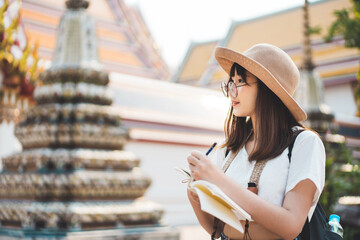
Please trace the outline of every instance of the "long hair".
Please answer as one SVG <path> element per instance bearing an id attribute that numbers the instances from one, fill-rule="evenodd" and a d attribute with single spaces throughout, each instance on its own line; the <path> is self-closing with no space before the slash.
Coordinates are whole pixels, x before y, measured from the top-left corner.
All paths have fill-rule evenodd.
<path id="1" fill-rule="evenodd" d="M 254 149 L 249 155 L 249 161 L 255 160 L 260 161 L 274 158 L 280 155 L 291 142 L 293 134 L 292 128 L 295 126 L 305 127 L 296 120 L 285 105 L 283 103 L 260 79 L 257 79 L 258 94 L 256 99 L 255 110 L 256 120 L 255 145 Z M 231 105 L 225 122 L 224 130 L 226 139 L 223 146 L 232 151 L 235 152 L 243 147 L 253 132 L 253 125 L 250 117 L 237 117 L 233 115 L 233 108 Z M 235 75 L 235 71 L 247 83 L 246 70 L 238 64 L 234 63 L 230 72 L 229 80 Z"/>

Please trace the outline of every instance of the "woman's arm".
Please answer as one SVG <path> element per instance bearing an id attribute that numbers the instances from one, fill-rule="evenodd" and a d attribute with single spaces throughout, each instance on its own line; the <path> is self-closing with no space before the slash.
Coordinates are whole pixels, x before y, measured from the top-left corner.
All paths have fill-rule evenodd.
<path id="1" fill-rule="evenodd" d="M 206 156 L 199 152 L 193 150 L 192 155 L 188 157 L 189 167 L 192 172 L 193 176 L 196 180 L 202 179 L 215 184 L 234 201 L 252 216 L 253 219 L 259 224 L 283 238 L 286 239 L 294 239 L 301 231 L 306 219 L 308 213 L 316 190 L 316 186 L 311 180 L 307 179 L 300 182 L 289 192 L 286 195 L 284 199 L 283 206 L 278 206 L 267 201 L 261 198 L 257 195 L 239 185 L 234 181 L 214 166 Z"/>
<path id="2" fill-rule="evenodd" d="M 315 184 L 309 179 L 304 180 L 297 184 L 295 188 L 286 194 L 284 201 L 282 206 L 278 206 L 263 199 L 257 195 L 239 185 L 225 175 L 222 181 L 219 181 L 218 187 L 222 189 L 227 195 L 252 216 L 253 220 L 267 229 L 285 239 L 295 239 L 301 231 L 306 220 L 316 189 Z"/>
<path id="3" fill-rule="evenodd" d="M 200 204 L 199 199 L 196 193 L 193 192 L 188 189 L 187 191 L 188 197 L 193 209 L 200 224 L 209 234 L 212 234 L 213 230 L 213 225 L 214 217 L 211 215 L 207 213 L 202 211 L 201 208 Z"/>

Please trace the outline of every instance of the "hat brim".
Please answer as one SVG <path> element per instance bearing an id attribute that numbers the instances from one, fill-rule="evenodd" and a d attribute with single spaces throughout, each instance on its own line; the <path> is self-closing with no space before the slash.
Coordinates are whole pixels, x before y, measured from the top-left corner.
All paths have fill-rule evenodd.
<path id="1" fill-rule="evenodd" d="M 243 54 L 224 47 L 217 47 L 215 51 L 215 57 L 220 66 L 230 75 L 230 71 L 232 66 L 235 62 L 241 66 L 261 80 L 269 89 L 275 93 L 289 110 L 292 114 L 296 120 L 300 122 L 306 120 L 307 116 L 305 112 L 298 104 L 290 94 L 284 89 L 276 78 L 262 65 L 256 61 L 248 57 Z"/>

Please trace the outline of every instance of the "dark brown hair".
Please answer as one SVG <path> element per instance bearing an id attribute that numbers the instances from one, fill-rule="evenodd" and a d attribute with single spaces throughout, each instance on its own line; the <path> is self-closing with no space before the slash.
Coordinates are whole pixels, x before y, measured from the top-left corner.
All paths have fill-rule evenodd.
<path id="1" fill-rule="evenodd" d="M 285 105 L 283 103 L 261 80 L 257 79 L 258 94 L 257 95 L 255 107 L 256 120 L 255 145 L 254 149 L 249 155 L 249 161 L 257 160 L 258 161 L 275 158 L 280 155 L 291 142 L 293 134 L 292 128 L 295 126 L 305 127 L 296 120 Z M 226 140 L 223 146 L 232 151 L 235 152 L 243 147 L 248 139 L 250 134 L 252 134 L 253 126 L 250 117 L 237 117 L 233 115 L 233 107 L 231 106 L 226 119 L 224 128 Z M 238 64 L 234 63 L 230 71 L 229 82 L 236 72 L 246 83 L 246 70 Z"/>

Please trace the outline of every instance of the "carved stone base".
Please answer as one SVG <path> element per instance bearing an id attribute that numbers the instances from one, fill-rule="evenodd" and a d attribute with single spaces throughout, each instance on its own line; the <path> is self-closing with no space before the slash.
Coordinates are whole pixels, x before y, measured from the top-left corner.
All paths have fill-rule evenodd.
<path id="1" fill-rule="evenodd" d="M 45 240 L 43 239 L 50 240 L 60 239 L 65 240 L 93 240 L 97 239 L 116 240 L 180 240 L 180 235 L 178 230 L 173 228 L 162 226 L 152 227 L 148 227 L 144 226 L 140 227 L 106 230 L 84 231 L 60 232 L 42 231 L 44 232 L 34 231 L 3 229 L 0 230 L 0 239 L 5 240 L 18 240 L 20 239 Z"/>

